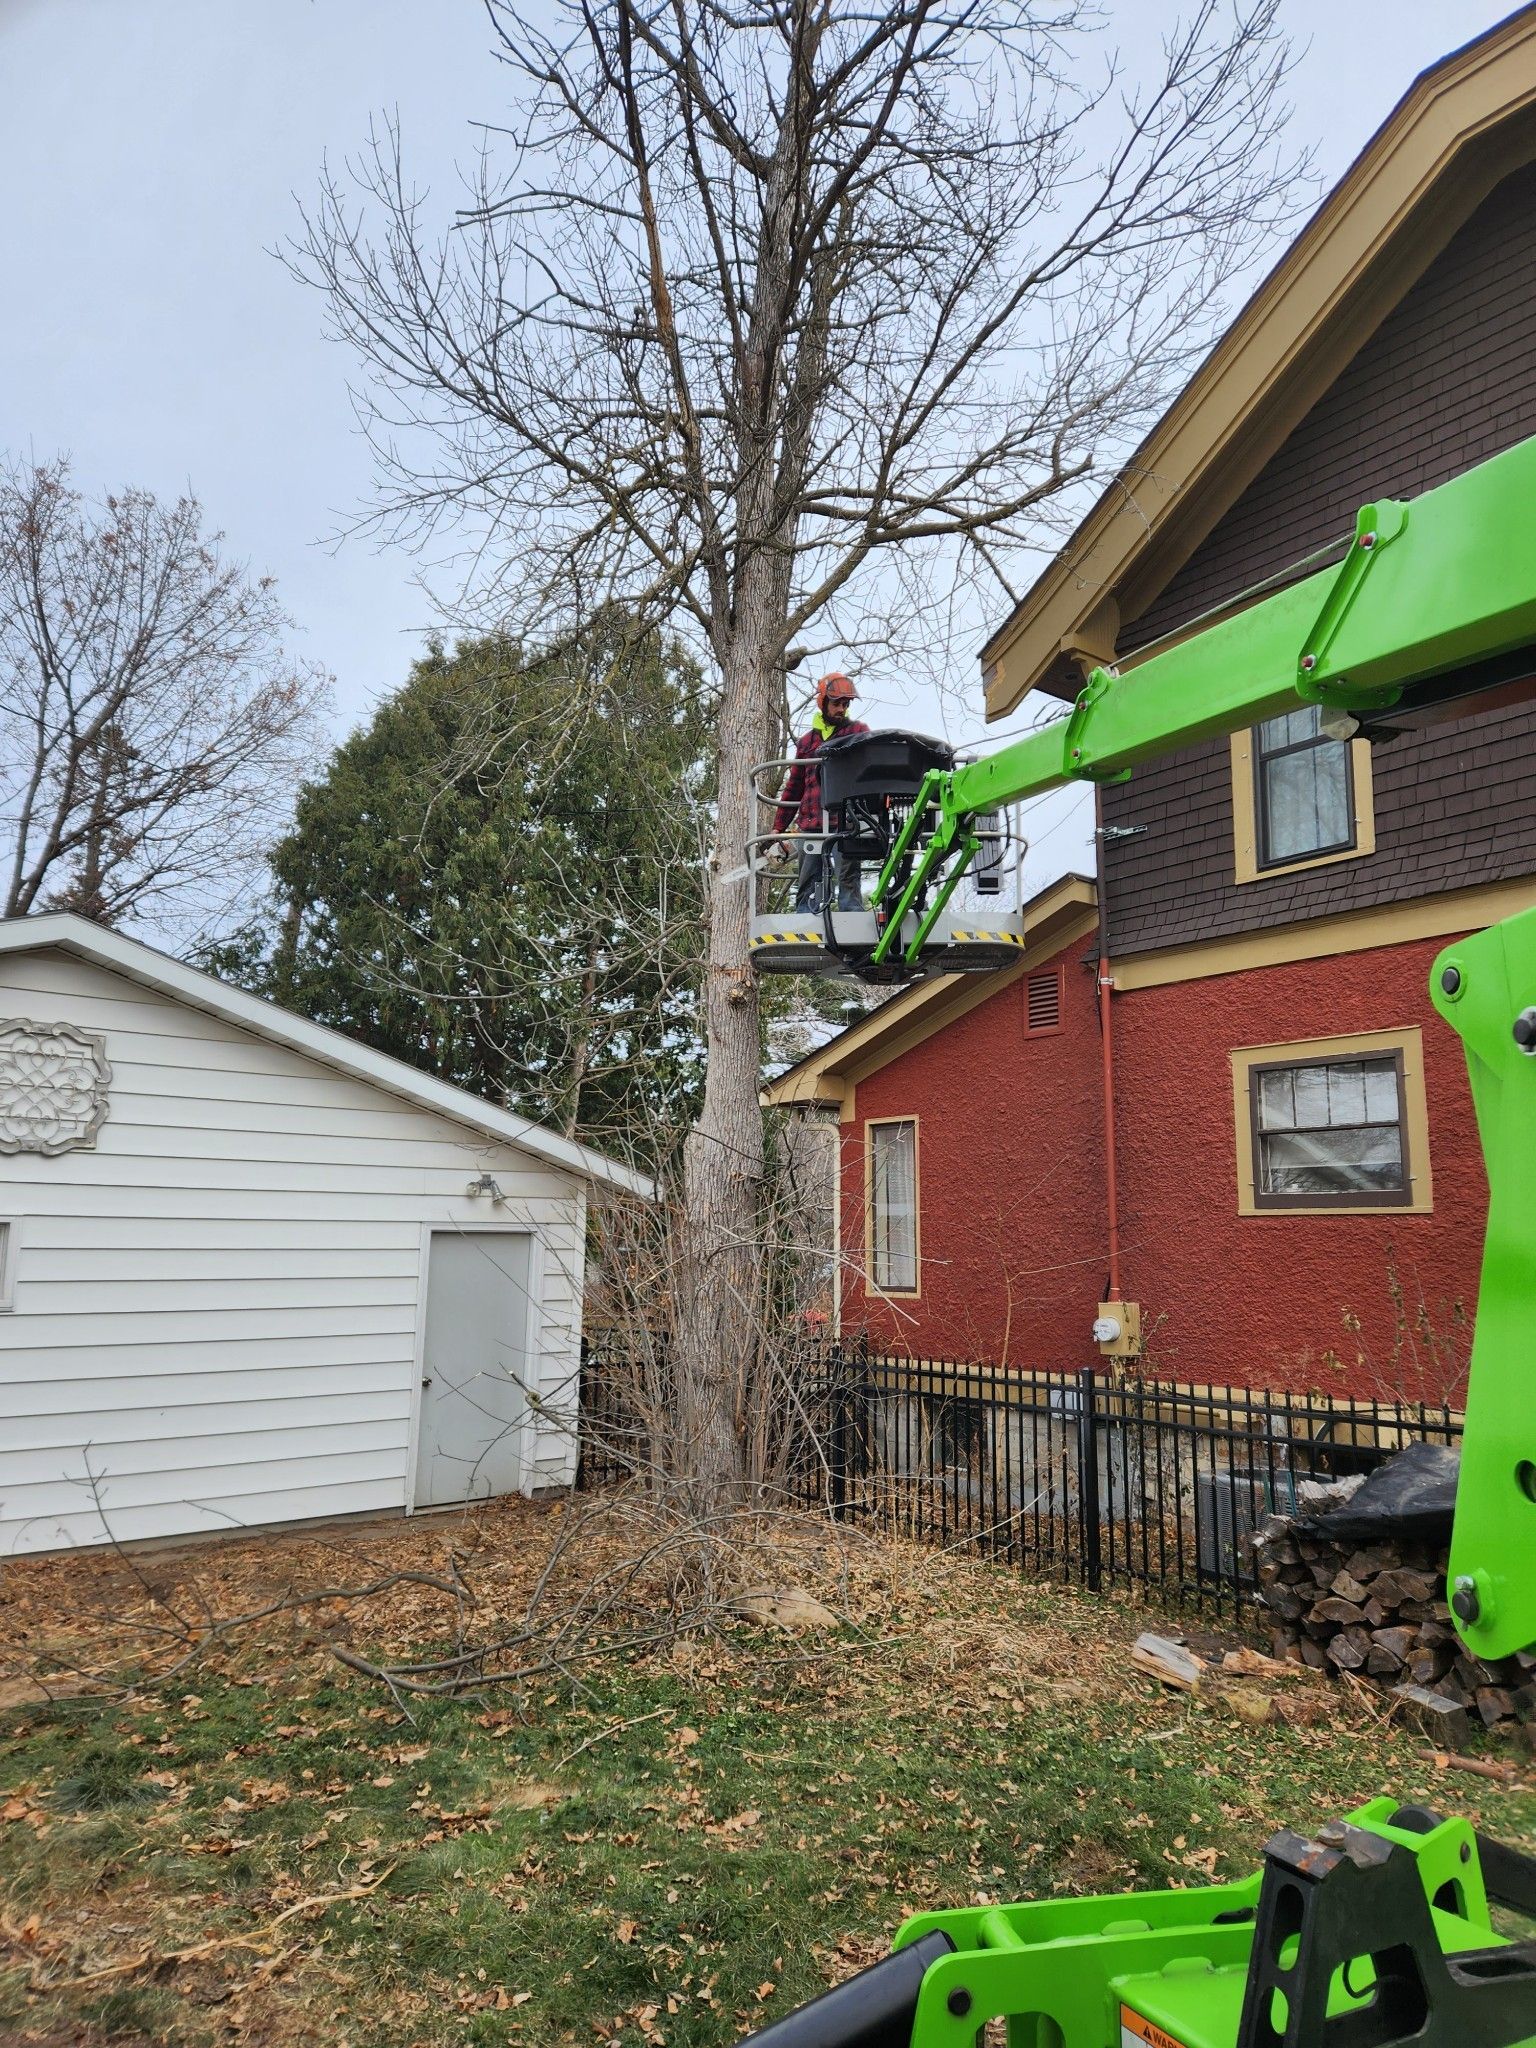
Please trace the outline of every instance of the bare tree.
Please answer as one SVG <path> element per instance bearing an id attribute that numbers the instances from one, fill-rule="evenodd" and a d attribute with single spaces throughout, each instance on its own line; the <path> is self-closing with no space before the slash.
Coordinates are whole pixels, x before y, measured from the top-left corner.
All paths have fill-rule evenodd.
<path id="1" fill-rule="evenodd" d="M 268 579 L 253 583 L 239 566 L 222 560 L 194 499 L 164 505 L 145 491 L 129 490 L 93 508 L 71 486 L 63 459 L 36 468 L 12 462 L 0 470 L 0 823 L 10 840 L 3 915 L 67 908 L 111 925 L 138 913 L 196 922 L 226 907 L 285 814 L 299 772 L 314 760 L 328 680 L 321 670 L 284 654 L 285 618 Z"/>
<path id="2" fill-rule="evenodd" d="M 763 1138 L 758 1102 L 759 1034 L 741 846 L 755 827 L 748 766 L 778 750 L 785 674 L 822 649 L 898 649 L 945 631 L 960 587 L 1010 592 L 1010 563 L 1049 542 L 1089 481 L 1106 478 L 1211 330 L 1218 292 L 1284 212 L 1295 171 L 1278 154 L 1285 58 L 1273 0 L 1197 0 L 1143 92 L 1083 83 L 1095 13 L 1077 0 L 899 0 L 872 10 L 808 0 L 567 0 L 552 11 L 486 0 L 516 97 L 515 118 L 489 135 L 467 208 L 443 235 L 407 178 L 397 131 L 386 126 L 344 177 L 329 173 L 292 258 L 372 372 L 358 396 L 381 462 L 381 498 L 363 523 L 422 545 L 473 546 L 472 580 L 502 621 L 550 620 L 611 599 L 691 633 L 719 680 L 715 845 L 708 878 L 707 1087 L 685 1166 L 685 1254 L 674 1268 L 676 1390 L 701 1499 L 741 1488 L 755 1360 Z"/>

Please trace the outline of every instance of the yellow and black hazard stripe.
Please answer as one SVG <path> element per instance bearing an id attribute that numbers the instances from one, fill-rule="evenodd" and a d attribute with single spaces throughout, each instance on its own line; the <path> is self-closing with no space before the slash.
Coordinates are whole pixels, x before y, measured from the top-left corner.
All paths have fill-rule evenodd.
<path id="1" fill-rule="evenodd" d="M 813 930 L 801 931 L 778 931 L 755 935 L 751 941 L 752 947 L 789 944 L 824 946 L 823 934 Z"/>
<path id="2" fill-rule="evenodd" d="M 964 943 L 969 944 L 1008 945 L 1022 948 L 1025 944 L 1024 936 L 1013 932 L 985 930 L 973 931 L 956 929 L 950 932 L 947 943 L 951 944 Z"/>

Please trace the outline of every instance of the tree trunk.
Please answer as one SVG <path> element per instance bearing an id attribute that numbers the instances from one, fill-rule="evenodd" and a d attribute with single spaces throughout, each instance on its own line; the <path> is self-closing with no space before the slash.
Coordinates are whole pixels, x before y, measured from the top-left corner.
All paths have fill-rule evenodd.
<path id="1" fill-rule="evenodd" d="M 295 887 L 290 890 L 285 903 L 273 960 L 273 982 L 291 997 L 296 991 L 298 954 L 306 904 Z"/>
<path id="2" fill-rule="evenodd" d="M 595 936 L 590 939 L 581 985 L 581 997 L 578 1015 L 579 1025 L 569 1064 L 569 1072 L 564 1091 L 565 1106 L 562 1118 L 562 1134 L 569 1139 L 575 1139 L 580 1125 L 581 1096 L 591 1062 L 593 1039 L 597 1029 L 596 1010 L 598 954 L 598 942 Z"/>
<path id="3" fill-rule="evenodd" d="M 756 823 L 749 769 L 769 750 L 778 679 L 777 644 L 760 614 L 742 621 L 723 666 L 723 700 L 719 731 L 717 837 L 709 884 L 705 1003 L 708 1057 L 701 1114 L 686 1143 L 676 1276 L 675 1350 L 679 1475 L 687 1478 L 696 1508 L 707 1510 L 742 1500 L 748 1483 L 744 1412 L 761 1342 L 759 1280 L 760 1195 L 763 1167 L 758 995 L 748 953 L 750 894 L 741 866 Z"/>

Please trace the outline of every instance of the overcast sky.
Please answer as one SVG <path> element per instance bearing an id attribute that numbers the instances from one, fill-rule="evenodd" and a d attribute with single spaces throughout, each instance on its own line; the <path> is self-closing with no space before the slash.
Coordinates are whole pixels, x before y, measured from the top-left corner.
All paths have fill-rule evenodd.
<path id="1" fill-rule="evenodd" d="M 321 302 L 293 282 L 268 253 L 296 225 L 295 195 L 312 195 L 322 156 L 344 157 L 379 109 L 398 109 L 412 167 L 444 187 L 474 146 L 472 123 L 504 108 L 506 83 L 478 0 L 0 0 L 0 270 L 7 292 L 0 332 L 0 445 L 45 457 L 67 450 L 88 491 L 130 483 L 172 495 L 191 486 L 235 553 L 276 579 L 308 653 L 335 672 L 340 725 L 352 725 L 402 677 L 432 617 L 407 556 L 349 543 L 338 555 L 318 543 L 368 490 L 368 456 L 348 409 L 348 355 L 323 337 Z M 1282 15 L 1302 49 L 1292 88 L 1295 139 L 1314 145 L 1326 180 L 1335 180 L 1419 70 L 1511 11 L 1487 0 L 1282 0 Z M 1108 0 L 1132 72 L 1173 8 L 1146 0 Z M 1080 811 L 1055 828 L 1054 869 L 1085 865 Z M 962 674 L 974 677 L 973 649 L 964 650 Z"/>

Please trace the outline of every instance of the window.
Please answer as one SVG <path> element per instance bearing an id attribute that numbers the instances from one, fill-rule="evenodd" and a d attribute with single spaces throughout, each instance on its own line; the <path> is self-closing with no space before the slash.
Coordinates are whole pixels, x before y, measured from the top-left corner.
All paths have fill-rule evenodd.
<path id="1" fill-rule="evenodd" d="M 1302 1065 L 1255 1068 L 1252 1074 L 1257 1176 L 1256 1199 L 1263 1206 L 1328 1196 L 1400 1205 L 1408 1192 L 1399 1059 L 1387 1056 L 1369 1060 L 1335 1059 Z"/>
<path id="2" fill-rule="evenodd" d="M 1320 730 L 1321 708 L 1308 705 L 1269 720 L 1231 739 L 1236 882 L 1254 882 L 1299 868 L 1364 857 L 1375 851 L 1370 744 L 1362 739 L 1343 741 L 1326 738 Z"/>
<path id="3" fill-rule="evenodd" d="M 1040 1035 L 1061 1029 L 1061 1016 L 1064 968 L 1058 967 L 1028 976 L 1026 990 L 1026 1035 Z"/>
<path id="4" fill-rule="evenodd" d="M 1320 731 L 1321 706 L 1314 705 L 1266 721 L 1256 729 L 1254 749 L 1259 866 L 1270 867 L 1290 864 L 1320 854 L 1341 851 L 1353 846 L 1354 834 L 1350 748 L 1347 742 L 1324 737 Z"/>
<path id="5" fill-rule="evenodd" d="M 874 1122 L 868 1126 L 868 1184 L 870 1225 L 869 1268 L 874 1287 L 887 1292 L 914 1293 L 918 1291 L 917 1126 L 915 1119 Z"/>
<path id="6" fill-rule="evenodd" d="M 1278 1211 L 1368 1211 L 1386 1208 L 1426 1211 L 1432 1206 L 1420 1032 L 1414 1026 L 1396 1031 L 1245 1050 L 1233 1054 L 1240 1211 L 1251 1214 Z"/>

